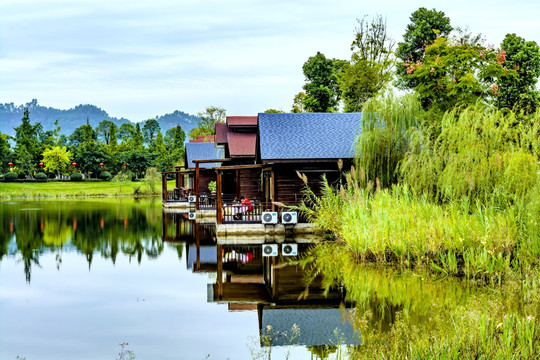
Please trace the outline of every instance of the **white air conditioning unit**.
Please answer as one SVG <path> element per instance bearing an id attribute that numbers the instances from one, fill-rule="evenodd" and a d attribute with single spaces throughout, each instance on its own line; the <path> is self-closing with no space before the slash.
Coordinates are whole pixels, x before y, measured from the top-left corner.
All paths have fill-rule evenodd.
<path id="1" fill-rule="evenodd" d="M 265 224 L 277 224 L 278 220 L 278 217 L 277 212 L 263 212 L 261 217 L 262 219 L 262 223 Z"/>
<path id="2" fill-rule="evenodd" d="M 294 243 L 285 243 L 281 245 L 281 251 L 283 256 L 294 256 L 298 255 L 298 244 Z"/>
<path id="3" fill-rule="evenodd" d="M 262 247 L 262 252 L 263 256 L 277 256 L 278 254 L 278 245 L 276 244 L 263 244 Z"/>
<path id="4" fill-rule="evenodd" d="M 296 224 L 297 222 L 297 212 L 282 212 L 281 219 L 281 223 L 284 224 Z"/>
<path id="5" fill-rule="evenodd" d="M 189 220 L 195 220 L 196 218 L 196 213 L 194 212 L 190 212 L 188 215 Z"/>
<path id="6" fill-rule="evenodd" d="M 196 203 L 196 197 L 195 195 L 191 195 L 188 197 L 188 201 L 191 203 Z"/>

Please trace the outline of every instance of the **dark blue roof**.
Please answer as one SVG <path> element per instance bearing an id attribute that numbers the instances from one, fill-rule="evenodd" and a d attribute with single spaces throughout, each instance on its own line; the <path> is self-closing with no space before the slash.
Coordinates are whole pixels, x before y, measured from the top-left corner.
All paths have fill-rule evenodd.
<path id="1" fill-rule="evenodd" d="M 259 113 L 260 148 L 262 160 L 327 159 L 354 158 L 354 144 L 360 132 L 362 113 L 289 113 L 285 114 L 275 113 Z"/>
<path id="2" fill-rule="evenodd" d="M 195 168 L 195 163 L 191 162 L 194 160 L 202 160 L 223 159 L 223 149 L 215 147 L 213 142 L 194 142 L 192 143 L 186 143 L 185 147 L 187 163 L 185 164 L 186 168 Z M 219 163 L 200 163 L 198 168 L 210 168 L 222 165 Z"/>

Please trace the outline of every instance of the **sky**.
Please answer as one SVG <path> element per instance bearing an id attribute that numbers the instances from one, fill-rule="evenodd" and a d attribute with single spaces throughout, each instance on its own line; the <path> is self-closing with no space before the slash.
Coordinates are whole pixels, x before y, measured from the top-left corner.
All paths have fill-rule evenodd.
<path id="1" fill-rule="evenodd" d="M 201 113 L 207 106 L 218 106 L 226 109 L 228 115 L 253 115 L 271 108 L 289 112 L 295 95 L 301 91 L 304 80 L 302 64 L 319 51 L 329 58 L 351 59 L 350 47 L 358 17 L 381 15 L 386 18 L 388 34 L 397 42 L 401 41 L 411 14 L 420 7 L 433 8 L 446 14 L 454 27 L 467 27 L 473 34 L 482 33 L 488 42 L 497 48 L 507 32 L 540 43 L 540 0 L 499 1 L 469 0 L 438 1 L 284 0 L 154 0 L 150 1 L 124 0 L 0 0 L 0 103 L 24 104 L 35 98 L 43 106 L 67 109 L 83 104 L 93 104 L 108 112 L 110 116 L 141 121 L 178 110 L 193 114 Z"/>

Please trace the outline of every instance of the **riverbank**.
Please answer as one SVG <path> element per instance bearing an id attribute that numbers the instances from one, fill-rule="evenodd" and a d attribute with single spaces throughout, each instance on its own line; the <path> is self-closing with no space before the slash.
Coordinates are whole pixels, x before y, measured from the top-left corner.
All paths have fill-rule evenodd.
<path id="1" fill-rule="evenodd" d="M 152 186 L 145 182 L 119 182 L 97 181 L 85 181 L 77 182 L 67 181 L 63 182 L 59 181 L 53 181 L 49 182 L 38 182 L 18 183 L 0 182 L 0 199 L 30 199 L 53 198 L 78 197 L 135 196 L 159 196 L 161 192 L 161 188 L 156 185 Z"/>

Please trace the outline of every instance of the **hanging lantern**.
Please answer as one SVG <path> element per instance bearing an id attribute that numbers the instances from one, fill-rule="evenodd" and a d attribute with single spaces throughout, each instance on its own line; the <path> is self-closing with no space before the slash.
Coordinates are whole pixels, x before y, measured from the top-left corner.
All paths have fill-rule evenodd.
<path id="1" fill-rule="evenodd" d="M 101 166 L 99 167 L 103 167 L 104 164 L 102 163 L 98 164 Z"/>
<path id="2" fill-rule="evenodd" d="M 126 167 L 128 165 L 125 163 L 123 163 L 123 166 Z"/>
<path id="3" fill-rule="evenodd" d="M 72 163 L 72 166 L 75 167 L 77 165 L 74 161 L 74 163 Z"/>
<path id="4" fill-rule="evenodd" d="M 10 168 L 14 165 L 13 164 L 12 162 L 9 162 L 8 165 Z"/>
<path id="5" fill-rule="evenodd" d="M 39 164 L 40 167 L 43 167 L 44 165 L 43 161 L 42 163 L 41 161 Z"/>

